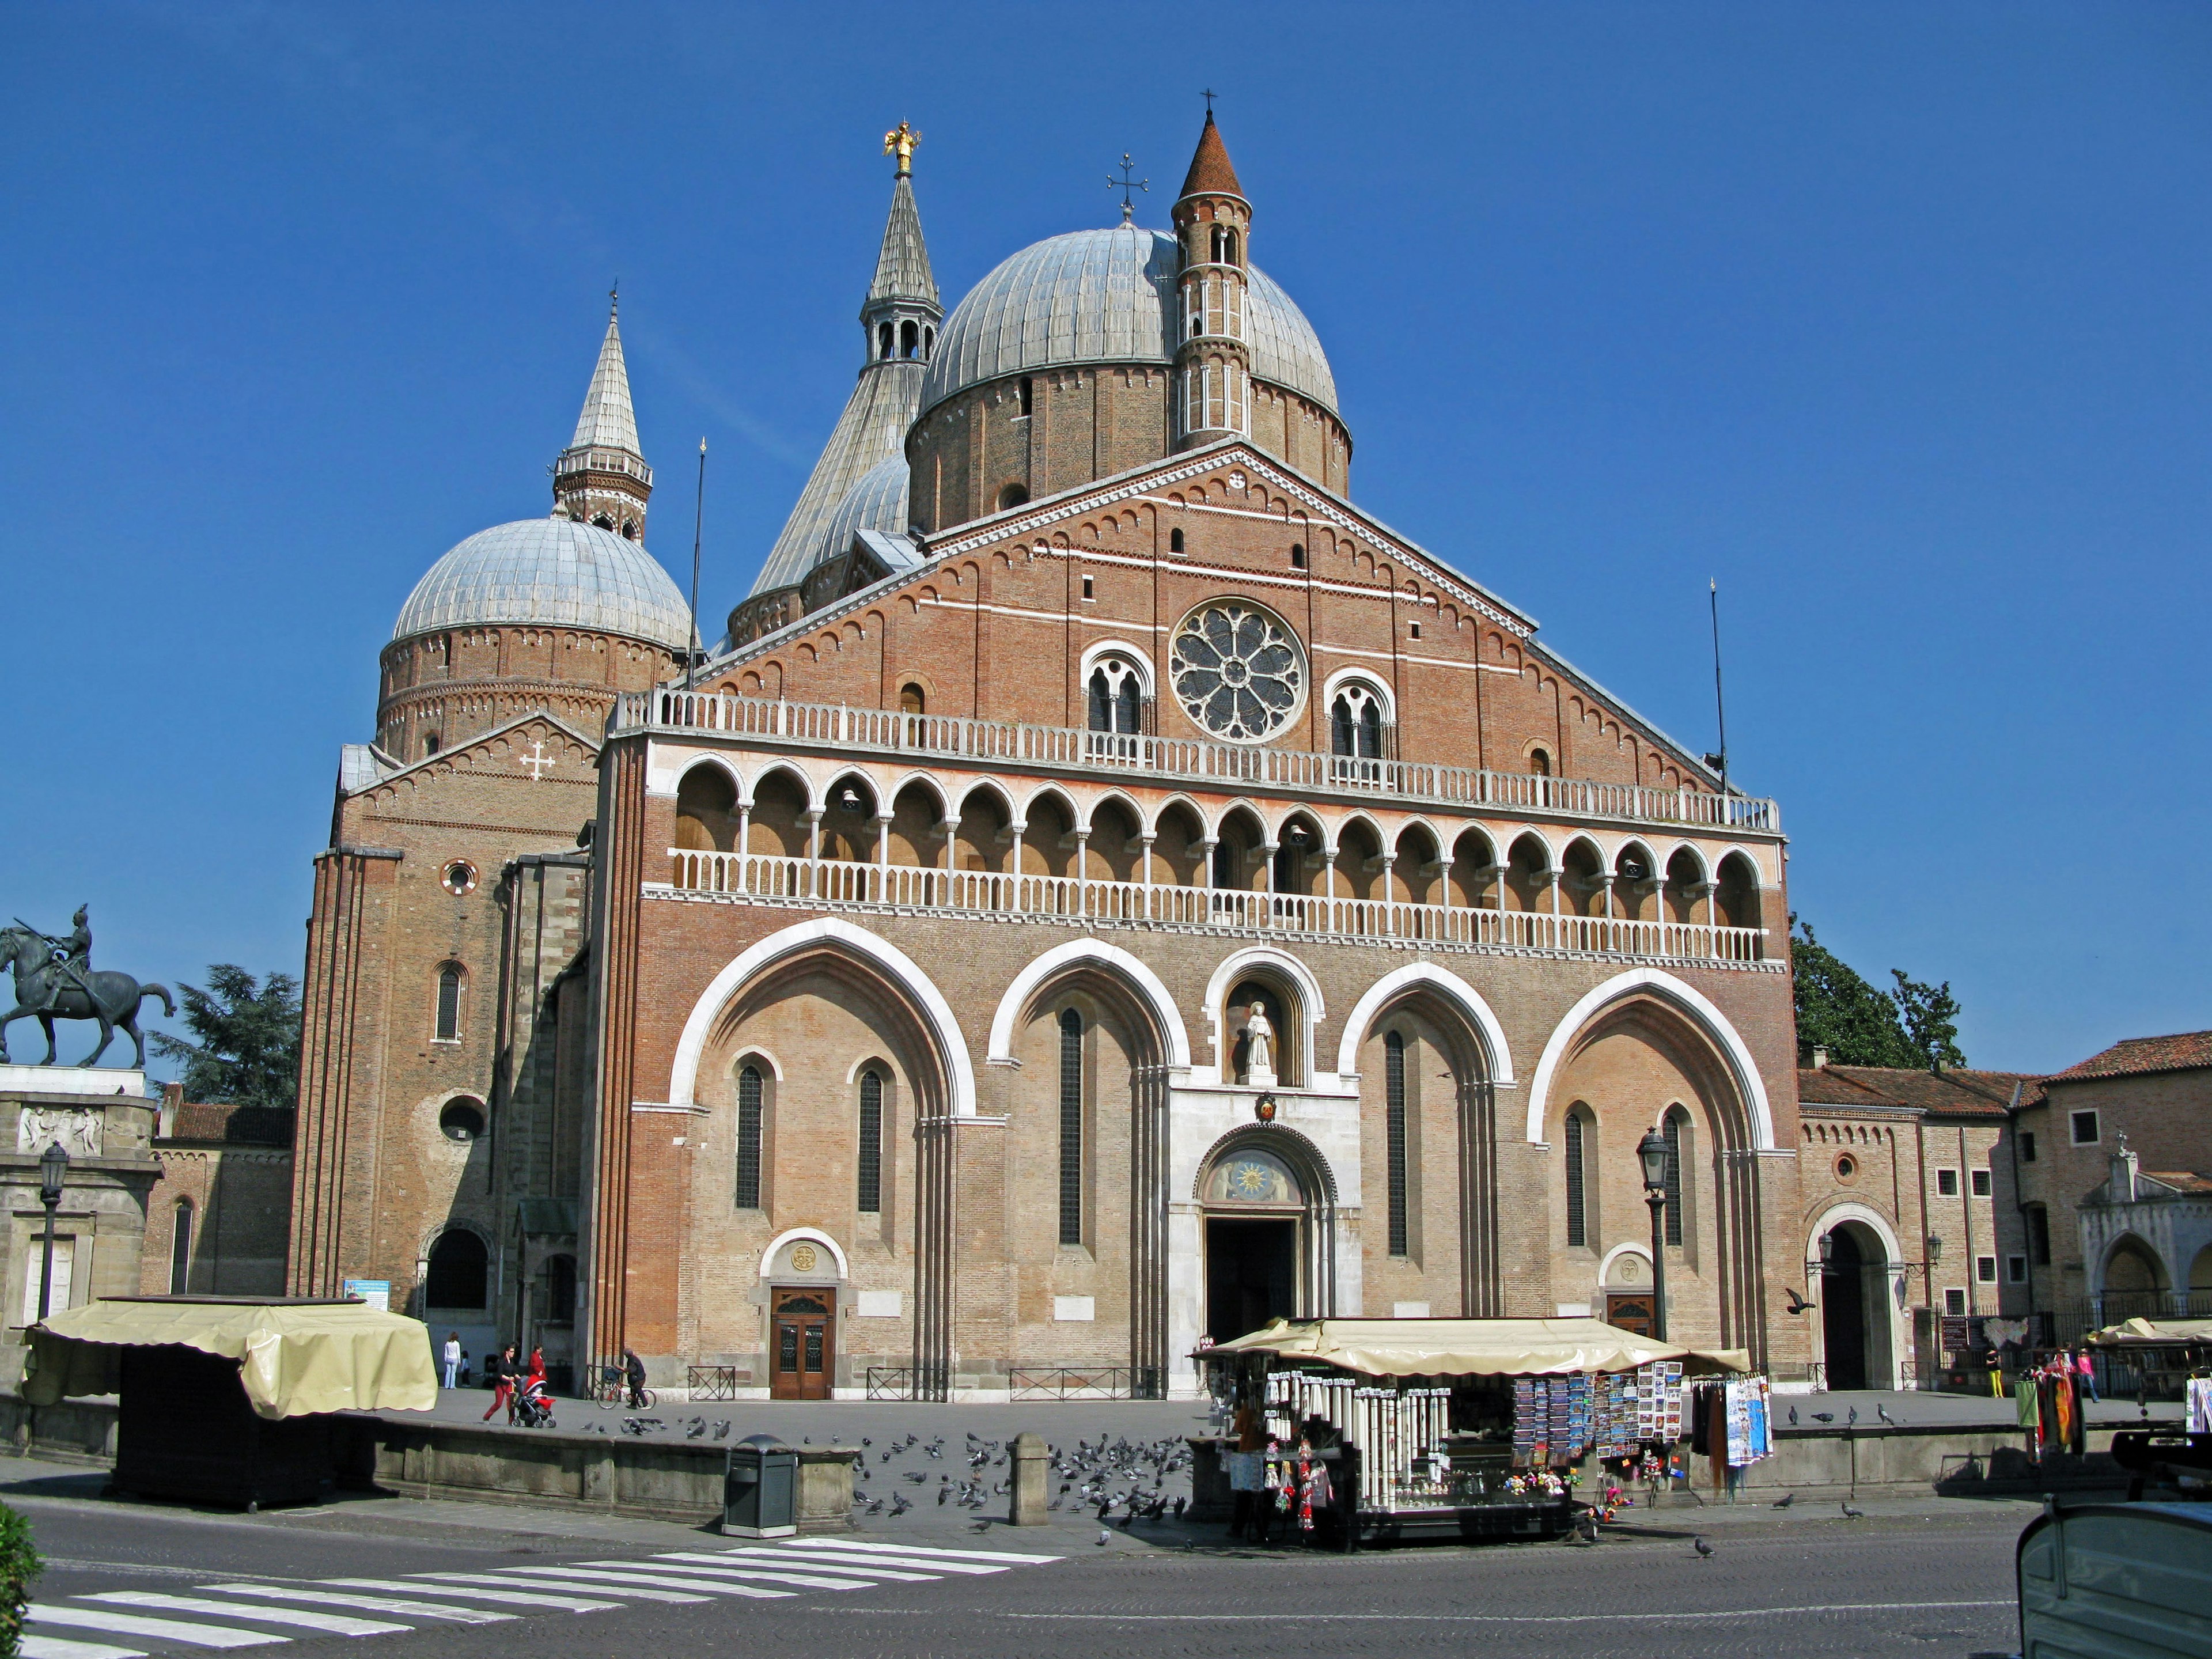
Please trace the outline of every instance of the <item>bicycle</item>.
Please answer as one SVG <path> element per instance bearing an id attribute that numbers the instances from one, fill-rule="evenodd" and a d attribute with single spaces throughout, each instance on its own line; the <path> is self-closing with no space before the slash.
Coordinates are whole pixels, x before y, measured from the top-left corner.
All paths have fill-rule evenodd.
<path id="1" fill-rule="evenodd" d="M 651 1410 L 656 1403 L 656 1395 L 648 1388 L 641 1387 L 633 1393 L 629 1389 L 627 1373 L 619 1366 L 600 1366 L 589 1384 L 589 1393 L 602 1410 L 611 1410 L 621 1405 L 633 1410 Z"/>

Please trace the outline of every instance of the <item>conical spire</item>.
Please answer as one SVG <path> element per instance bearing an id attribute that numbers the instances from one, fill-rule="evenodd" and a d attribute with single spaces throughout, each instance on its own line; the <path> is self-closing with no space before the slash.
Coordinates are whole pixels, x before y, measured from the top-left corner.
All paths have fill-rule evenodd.
<path id="1" fill-rule="evenodd" d="M 908 172 L 898 173 L 876 271 L 866 300 L 871 306 L 881 301 L 905 300 L 937 307 L 941 301 L 932 270 Z"/>
<path id="2" fill-rule="evenodd" d="M 1184 198 L 1205 194 L 1228 194 L 1242 198 L 1243 194 L 1212 114 L 1209 108 L 1182 193 Z"/>
<path id="3" fill-rule="evenodd" d="M 613 295 L 611 292 L 611 317 L 572 442 L 553 465 L 556 513 L 636 540 L 641 538 L 653 474 L 641 456 Z"/>
<path id="4" fill-rule="evenodd" d="M 617 449 L 641 455 L 629 385 L 619 331 L 616 296 L 611 294 L 609 322 L 570 448 L 580 449 L 594 447 Z"/>

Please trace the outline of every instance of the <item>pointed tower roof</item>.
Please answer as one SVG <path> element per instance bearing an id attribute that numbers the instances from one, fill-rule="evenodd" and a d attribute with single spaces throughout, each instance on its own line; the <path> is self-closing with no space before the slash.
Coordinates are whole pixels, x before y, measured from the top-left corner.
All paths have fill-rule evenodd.
<path id="1" fill-rule="evenodd" d="M 902 299 L 937 306 L 941 301 L 933 277 L 908 173 L 898 174 L 875 275 L 867 295 L 868 304 Z"/>
<path id="2" fill-rule="evenodd" d="M 1212 114 L 1209 109 L 1182 192 L 1183 198 L 1202 194 L 1227 194 L 1240 197 L 1244 196 Z"/>
<path id="3" fill-rule="evenodd" d="M 574 450 L 595 447 L 623 450 L 641 457 L 616 308 L 611 304 L 610 319 L 570 448 Z"/>

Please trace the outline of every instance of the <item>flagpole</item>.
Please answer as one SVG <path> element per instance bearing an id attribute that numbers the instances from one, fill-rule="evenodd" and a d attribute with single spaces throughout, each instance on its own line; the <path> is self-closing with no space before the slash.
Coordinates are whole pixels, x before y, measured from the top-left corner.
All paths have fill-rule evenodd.
<path id="1" fill-rule="evenodd" d="M 702 436 L 700 443 L 698 469 L 695 504 L 695 537 L 690 594 L 690 637 L 687 643 L 685 686 L 687 693 L 695 689 L 700 641 L 697 619 L 701 555 L 701 536 L 703 522 L 703 485 L 708 441 Z"/>

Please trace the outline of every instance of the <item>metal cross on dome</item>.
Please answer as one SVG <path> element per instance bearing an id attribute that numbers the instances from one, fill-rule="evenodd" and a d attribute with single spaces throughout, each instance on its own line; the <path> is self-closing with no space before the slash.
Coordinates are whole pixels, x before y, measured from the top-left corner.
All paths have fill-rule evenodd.
<path id="1" fill-rule="evenodd" d="M 1109 188 L 1122 191 L 1123 222 L 1128 222 L 1133 216 L 1132 190 L 1149 193 L 1149 179 L 1135 180 L 1129 176 L 1133 170 L 1131 155 L 1125 152 L 1120 169 L 1122 175 L 1119 179 L 1109 174 Z"/>

